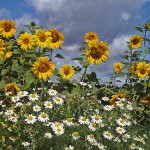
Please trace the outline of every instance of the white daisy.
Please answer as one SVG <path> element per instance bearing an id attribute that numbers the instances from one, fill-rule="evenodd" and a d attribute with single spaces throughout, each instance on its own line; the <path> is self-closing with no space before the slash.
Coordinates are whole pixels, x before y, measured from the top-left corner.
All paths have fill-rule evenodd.
<path id="1" fill-rule="evenodd" d="M 116 120 L 117 124 L 121 126 L 126 126 L 126 121 L 123 119 L 120 118 Z"/>
<path id="2" fill-rule="evenodd" d="M 92 120 L 92 122 L 97 123 L 97 124 L 102 123 L 102 120 L 100 116 L 98 115 L 93 115 L 95 116 L 91 116 Z"/>
<path id="3" fill-rule="evenodd" d="M 49 101 L 45 101 L 44 104 L 45 108 L 49 108 L 52 109 L 53 108 L 53 104 Z"/>
<path id="4" fill-rule="evenodd" d="M 11 92 L 5 92 L 6 97 L 7 96 L 9 96 L 13 93 Z"/>
<path id="5" fill-rule="evenodd" d="M 35 118 L 37 117 L 31 114 L 30 114 L 26 117 L 25 121 L 29 124 L 32 124 L 36 122 L 37 119 Z"/>
<path id="6" fill-rule="evenodd" d="M 123 137 L 123 138 L 128 139 L 132 137 L 128 134 L 124 134 Z"/>
<path id="7" fill-rule="evenodd" d="M 67 118 L 67 119 L 63 121 L 67 126 L 70 126 L 75 124 L 72 122 L 73 118 Z"/>
<path id="8" fill-rule="evenodd" d="M 80 124 L 89 124 L 89 119 L 88 119 L 85 117 L 81 116 L 78 121 Z"/>
<path id="9" fill-rule="evenodd" d="M 63 99 L 59 97 L 54 97 L 56 98 L 53 98 L 54 103 L 62 105 L 64 101 Z"/>
<path id="10" fill-rule="evenodd" d="M 133 110 L 133 109 L 132 105 L 128 104 L 127 107 L 128 110 Z"/>
<path id="11" fill-rule="evenodd" d="M 105 96 L 101 98 L 103 99 L 101 100 L 105 101 L 109 101 L 109 98 Z"/>
<path id="12" fill-rule="evenodd" d="M 18 96 L 13 96 L 12 98 L 11 96 L 11 101 L 15 103 L 19 101 L 20 99 L 20 97 Z"/>
<path id="13" fill-rule="evenodd" d="M 56 123 L 51 123 L 51 127 L 54 131 L 55 128 L 60 128 L 58 127 L 63 128 L 64 124 L 59 122 L 54 122 Z"/>
<path id="14" fill-rule="evenodd" d="M 17 96 L 22 97 L 24 97 L 28 95 L 28 92 L 26 91 L 19 91 L 17 95 Z"/>
<path id="15" fill-rule="evenodd" d="M 56 135 L 60 135 L 64 134 L 65 131 L 64 128 L 60 127 L 57 127 L 53 129 L 53 130 Z"/>
<path id="16" fill-rule="evenodd" d="M 90 84 L 87 85 L 91 90 L 92 86 L 91 84 Z"/>
<path id="17" fill-rule="evenodd" d="M 4 104 L 3 103 L 2 99 L 0 102 L 0 105 Z"/>
<path id="18" fill-rule="evenodd" d="M 125 133 L 126 130 L 122 127 L 117 127 L 116 129 L 117 133 L 121 134 Z"/>
<path id="19" fill-rule="evenodd" d="M 125 106 L 124 105 L 122 101 L 116 101 L 116 106 L 121 107 Z"/>
<path id="20" fill-rule="evenodd" d="M 104 148 L 108 148 L 101 143 L 98 143 L 97 145 L 99 149 L 104 150 L 106 149 Z"/>
<path id="21" fill-rule="evenodd" d="M 96 141 L 94 135 L 95 134 L 89 134 L 91 135 L 87 135 L 87 140 L 91 143 L 97 142 Z"/>
<path id="22" fill-rule="evenodd" d="M 44 137 L 48 139 L 52 138 L 52 134 L 50 133 L 45 133 Z"/>
<path id="23" fill-rule="evenodd" d="M 125 124 L 128 126 L 132 125 L 130 124 L 132 123 L 128 120 L 125 120 Z"/>
<path id="24" fill-rule="evenodd" d="M 29 95 L 29 100 L 34 101 L 38 100 L 39 96 L 35 93 Z"/>
<path id="25" fill-rule="evenodd" d="M 72 135 L 73 139 L 76 140 L 80 138 L 79 133 L 77 132 L 73 132 Z"/>
<path id="26" fill-rule="evenodd" d="M 120 143 L 121 141 L 119 137 L 116 137 L 116 139 L 115 137 L 113 141 L 118 142 Z"/>
<path id="27" fill-rule="evenodd" d="M 15 106 L 16 107 L 22 107 L 23 105 L 21 102 L 17 102 Z"/>
<path id="28" fill-rule="evenodd" d="M 41 111 L 41 107 L 37 105 L 35 106 L 33 106 L 33 111 L 37 112 Z"/>
<path id="29" fill-rule="evenodd" d="M 65 150 L 73 150 L 74 148 L 74 147 L 70 145 L 70 146 L 65 148 Z"/>
<path id="30" fill-rule="evenodd" d="M 30 145 L 30 143 L 28 142 L 22 142 L 22 145 L 26 147 Z"/>
<path id="31" fill-rule="evenodd" d="M 52 89 L 49 89 L 48 92 L 49 95 L 52 96 L 56 96 L 57 95 L 57 91 Z"/>
<path id="32" fill-rule="evenodd" d="M 131 149 L 136 149 L 136 145 L 133 143 L 128 147 Z"/>
<path id="33" fill-rule="evenodd" d="M 106 105 L 102 108 L 107 111 L 111 111 L 114 107 L 113 105 Z"/>
<path id="34" fill-rule="evenodd" d="M 81 87 L 82 86 L 86 86 L 87 84 L 84 82 L 80 82 Z"/>
<path id="35" fill-rule="evenodd" d="M 125 113 L 122 115 L 128 119 L 132 118 L 131 117 L 131 115 L 127 113 Z"/>
<path id="36" fill-rule="evenodd" d="M 40 112 L 42 113 L 38 116 L 38 120 L 42 122 L 47 122 L 49 119 L 49 115 L 43 112 Z"/>
<path id="37" fill-rule="evenodd" d="M 13 122 L 17 122 L 17 118 L 12 116 L 8 119 Z"/>
<path id="38" fill-rule="evenodd" d="M 7 115 L 8 116 L 13 114 L 15 112 L 12 110 L 6 110 L 5 115 Z"/>
<path id="39" fill-rule="evenodd" d="M 111 140 L 113 137 L 113 136 L 110 132 L 106 131 L 104 131 L 103 134 L 103 136 L 107 139 Z"/>
<path id="40" fill-rule="evenodd" d="M 88 127 L 90 130 L 95 131 L 97 128 L 97 124 L 95 123 L 90 123 Z"/>

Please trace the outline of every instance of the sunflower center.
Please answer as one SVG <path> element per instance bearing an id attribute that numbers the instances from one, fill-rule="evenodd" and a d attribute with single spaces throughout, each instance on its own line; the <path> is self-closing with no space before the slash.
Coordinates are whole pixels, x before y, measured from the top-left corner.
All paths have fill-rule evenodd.
<path id="1" fill-rule="evenodd" d="M 72 134 L 76 137 L 78 137 L 79 133 L 78 135 L 78 132 L 74 132 L 74 134 Z"/>
<path id="2" fill-rule="evenodd" d="M 89 40 L 93 40 L 94 38 L 94 36 L 92 34 L 89 38 Z"/>
<path id="3" fill-rule="evenodd" d="M 97 59 L 99 59 L 101 57 L 101 53 L 99 49 L 98 48 L 94 48 L 91 50 L 91 54 L 92 58 Z"/>
<path id="4" fill-rule="evenodd" d="M 24 44 L 27 45 L 29 44 L 29 39 L 25 38 L 23 41 Z"/>
<path id="5" fill-rule="evenodd" d="M 41 42 L 45 42 L 46 41 L 46 37 L 43 35 L 39 37 L 39 38 Z"/>
<path id="6" fill-rule="evenodd" d="M 9 32 L 11 29 L 10 25 L 6 25 L 4 29 L 5 32 Z"/>
<path id="7" fill-rule="evenodd" d="M 30 116 L 29 115 L 28 120 L 32 121 L 34 119 L 32 118 L 34 117 Z"/>
<path id="8" fill-rule="evenodd" d="M 64 70 L 64 74 L 67 75 L 71 74 L 70 73 L 70 71 L 71 70 L 68 69 Z"/>
<path id="9" fill-rule="evenodd" d="M 144 68 L 140 70 L 141 75 L 142 74 L 145 74 L 146 72 L 146 70 Z"/>
<path id="10" fill-rule="evenodd" d="M 11 92 L 13 95 L 17 93 L 17 91 L 15 87 L 13 86 L 11 86 L 7 88 L 6 92 Z"/>
<path id="11" fill-rule="evenodd" d="M 42 116 L 41 114 L 42 118 L 46 118 L 47 117 L 46 114 L 42 114 Z"/>
<path id="12" fill-rule="evenodd" d="M 48 71 L 49 69 L 49 67 L 45 64 L 44 63 L 40 65 L 39 70 L 40 72 L 44 73 Z"/>
<path id="13" fill-rule="evenodd" d="M 59 40 L 59 38 L 58 34 L 54 33 L 52 35 L 52 42 L 55 43 Z"/>
<path id="14" fill-rule="evenodd" d="M 135 38 L 136 39 L 133 39 L 132 43 L 134 44 L 132 45 L 137 45 L 139 42 L 139 40 Z"/>

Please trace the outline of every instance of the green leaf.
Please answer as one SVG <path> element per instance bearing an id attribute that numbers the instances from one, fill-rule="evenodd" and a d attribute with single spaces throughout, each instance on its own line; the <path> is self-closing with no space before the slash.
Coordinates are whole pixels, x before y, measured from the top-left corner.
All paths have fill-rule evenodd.
<path id="1" fill-rule="evenodd" d="M 5 85 L 5 81 L 2 79 L 0 82 L 0 89 L 4 89 Z"/>
<path id="2" fill-rule="evenodd" d="M 90 73 L 92 74 L 87 74 L 87 76 L 88 80 L 94 82 L 98 82 L 98 80 L 95 72 Z"/>
<path id="3" fill-rule="evenodd" d="M 143 33 L 143 31 L 144 29 L 140 27 L 135 27 L 135 29 Z"/>
<path id="4" fill-rule="evenodd" d="M 79 63 L 85 68 L 89 66 L 89 63 L 87 62 L 82 61 L 84 60 L 79 60 Z"/>
<path id="5" fill-rule="evenodd" d="M 78 50 L 81 52 L 85 52 L 85 47 L 82 47 Z"/>
<path id="6" fill-rule="evenodd" d="M 56 54 L 55 57 L 65 59 L 65 57 L 60 54 Z"/>

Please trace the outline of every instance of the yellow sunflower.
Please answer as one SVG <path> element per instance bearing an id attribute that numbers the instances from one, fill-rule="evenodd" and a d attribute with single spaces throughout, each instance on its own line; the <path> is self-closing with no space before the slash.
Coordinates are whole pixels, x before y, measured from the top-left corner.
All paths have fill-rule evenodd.
<path id="1" fill-rule="evenodd" d="M 84 39 L 86 40 L 84 41 L 88 43 L 94 40 L 98 41 L 98 36 L 96 32 L 87 32 L 85 35 Z"/>
<path id="2" fill-rule="evenodd" d="M 101 63 L 106 61 L 107 60 L 109 56 L 109 51 L 108 53 L 109 47 L 106 42 L 101 41 L 101 42 L 94 41 L 89 43 L 86 51 L 85 54 L 87 61 L 91 64 L 101 64 Z"/>
<path id="3" fill-rule="evenodd" d="M 114 64 L 113 68 L 114 72 L 120 72 L 123 68 L 123 67 L 122 63 L 118 62 L 114 63 Z"/>
<path id="4" fill-rule="evenodd" d="M 136 73 L 139 78 L 144 78 L 148 76 L 150 69 L 149 64 L 148 64 L 144 62 L 140 62 L 139 64 L 138 62 L 136 69 Z"/>
<path id="5" fill-rule="evenodd" d="M 32 49 L 33 45 L 34 47 L 35 42 L 34 41 L 34 37 L 30 34 L 26 32 L 24 33 L 23 33 L 19 36 L 18 41 L 19 46 L 20 44 L 21 49 L 25 50 Z"/>
<path id="6" fill-rule="evenodd" d="M 145 25 L 146 30 L 147 29 L 150 29 L 150 22 L 148 20 Z"/>
<path id="7" fill-rule="evenodd" d="M 132 65 L 134 66 L 131 66 L 130 71 L 130 73 L 135 73 L 136 71 L 136 65 Z"/>
<path id="8" fill-rule="evenodd" d="M 4 40 L 0 39 L 0 50 L 3 50 L 4 48 Z"/>
<path id="9" fill-rule="evenodd" d="M 20 90 L 16 83 L 14 82 L 10 83 L 5 85 L 5 92 L 11 92 L 11 95 L 16 95 L 19 90 L 20 92 Z"/>
<path id="10" fill-rule="evenodd" d="M 67 80 L 73 77 L 75 73 L 75 71 L 72 65 L 66 64 L 62 66 L 59 71 L 62 78 L 62 79 L 66 79 Z"/>
<path id="11" fill-rule="evenodd" d="M 39 29 L 35 31 L 35 35 L 36 45 L 40 47 L 41 48 L 42 48 L 46 47 L 50 44 L 48 43 L 52 41 L 51 32 L 47 31 L 49 30 L 43 30 Z"/>
<path id="12" fill-rule="evenodd" d="M 110 104 L 114 105 L 117 100 L 117 98 L 128 98 L 128 95 L 127 95 L 123 93 L 120 93 L 112 95 L 110 101 L 109 99 Z"/>
<path id="13" fill-rule="evenodd" d="M 49 47 L 52 49 L 56 49 L 61 47 L 64 42 L 64 38 L 63 33 L 59 32 L 57 29 L 53 28 L 48 31 L 50 31 L 52 35 L 51 34 L 52 38 L 52 39 L 49 43 Z"/>
<path id="14" fill-rule="evenodd" d="M 143 42 L 143 37 L 141 35 L 137 34 L 133 36 L 130 38 L 130 40 L 129 44 L 132 49 L 136 49 L 141 47 Z"/>
<path id="15" fill-rule="evenodd" d="M 32 70 L 34 74 L 35 74 L 37 78 L 41 78 L 45 80 L 50 77 L 53 76 L 53 72 L 55 68 L 55 65 L 50 62 L 52 61 L 50 61 L 45 57 L 40 57 L 42 58 L 37 58 L 39 59 L 35 62 L 34 63 L 32 67 Z"/>
<path id="16" fill-rule="evenodd" d="M 0 22 L 0 35 L 2 35 L 4 37 L 8 38 L 14 36 L 14 35 L 16 31 L 16 27 L 13 20 L 3 20 L 1 21 Z"/>

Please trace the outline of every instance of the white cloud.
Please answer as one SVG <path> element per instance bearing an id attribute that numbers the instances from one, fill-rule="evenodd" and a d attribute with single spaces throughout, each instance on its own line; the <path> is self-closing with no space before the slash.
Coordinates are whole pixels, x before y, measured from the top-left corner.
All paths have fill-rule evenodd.
<path id="1" fill-rule="evenodd" d="M 10 11 L 5 8 L 0 8 L 0 19 L 8 19 L 10 16 Z"/>
<path id="2" fill-rule="evenodd" d="M 125 12 L 122 12 L 121 14 L 121 18 L 125 20 L 129 20 L 130 16 L 131 15 Z"/>

